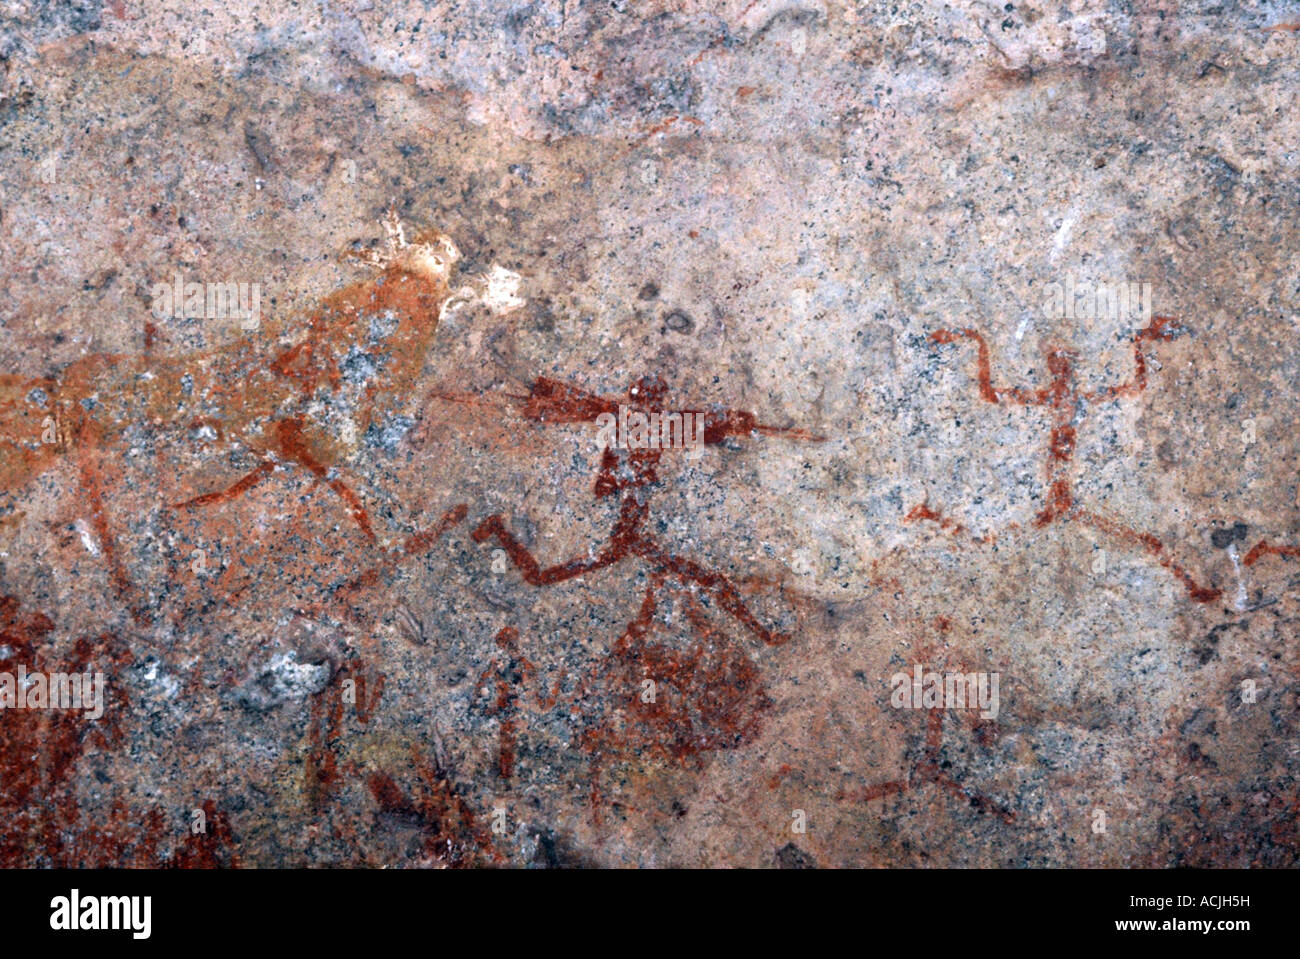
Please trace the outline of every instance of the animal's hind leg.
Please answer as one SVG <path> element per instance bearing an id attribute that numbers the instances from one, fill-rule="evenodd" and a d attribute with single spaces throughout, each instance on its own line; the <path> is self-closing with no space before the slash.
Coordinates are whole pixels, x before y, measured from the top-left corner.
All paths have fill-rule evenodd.
<path id="1" fill-rule="evenodd" d="M 330 469 L 313 455 L 303 434 L 303 422 L 300 417 L 278 421 L 276 437 L 277 449 L 288 459 L 305 467 L 320 481 L 330 487 L 344 502 L 357 525 L 372 543 L 376 540 L 367 511 L 359 496 L 343 480 L 330 476 Z"/>
<path id="2" fill-rule="evenodd" d="M 329 468 L 312 455 L 302 434 L 302 425 L 300 420 L 284 420 L 277 424 L 275 450 L 286 459 L 307 468 L 316 479 L 329 487 L 344 501 L 352 517 L 359 527 L 373 543 L 375 539 L 368 514 L 359 496 L 345 483 L 336 477 L 331 477 Z M 246 493 L 272 473 L 276 462 L 268 456 L 250 472 L 225 489 L 204 494 L 174 505 L 178 508 L 210 505 L 230 501 Z"/>
<path id="3" fill-rule="evenodd" d="M 174 504 L 174 508 L 185 508 L 195 506 L 205 506 L 230 500 L 239 496 L 251 489 L 272 472 L 275 464 L 269 459 L 263 461 L 252 471 L 225 489 L 200 495 L 184 502 Z"/>
<path id="4" fill-rule="evenodd" d="M 101 464 L 103 441 L 102 432 L 83 416 L 76 425 L 73 438 L 78 473 L 90 510 L 90 521 L 101 548 L 115 590 L 126 605 L 135 623 L 141 627 L 148 623 L 144 608 L 139 604 L 135 589 L 119 556 L 104 492 L 103 468 Z"/>

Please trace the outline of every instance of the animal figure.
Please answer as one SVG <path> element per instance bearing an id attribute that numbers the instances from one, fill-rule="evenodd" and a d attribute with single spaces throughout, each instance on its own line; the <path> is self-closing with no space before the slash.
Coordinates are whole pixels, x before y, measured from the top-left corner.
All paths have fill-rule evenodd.
<path id="1" fill-rule="evenodd" d="M 75 361 L 55 375 L 46 377 L 0 376 L 0 485 L 15 492 L 67 456 L 75 460 L 91 521 L 117 591 L 130 605 L 133 601 L 130 578 L 115 546 L 111 485 L 122 475 L 113 462 L 128 431 L 144 428 L 190 444 L 202 439 L 252 453 L 254 468 L 232 482 L 170 505 L 178 511 L 210 509 L 239 497 L 281 469 L 301 468 L 337 495 L 350 519 L 372 543 L 378 540 L 369 511 L 342 471 L 368 430 L 415 411 L 415 386 L 445 308 L 455 295 L 450 283 L 460 254 L 449 238 L 433 230 L 408 241 L 396 214 L 390 211 L 384 223 L 389 235 L 385 249 L 358 257 L 378 270 L 374 276 L 333 293 L 298 328 L 283 330 L 289 346 L 265 324 L 257 334 L 219 348 L 177 356 L 94 354 Z"/>

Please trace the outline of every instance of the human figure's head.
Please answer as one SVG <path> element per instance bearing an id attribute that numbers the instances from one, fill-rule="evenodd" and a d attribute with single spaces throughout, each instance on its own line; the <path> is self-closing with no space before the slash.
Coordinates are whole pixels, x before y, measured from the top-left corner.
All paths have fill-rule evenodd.
<path id="1" fill-rule="evenodd" d="M 1077 352 L 1066 347 L 1057 341 L 1050 340 L 1042 344 L 1049 372 L 1053 380 L 1067 378 L 1072 374 L 1073 368 L 1078 359 Z"/>
<path id="2" fill-rule="evenodd" d="M 649 410 L 661 410 L 667 395 L 667 385 L 658 375 L 647 375 L 641 377 L 633 382 L 628 389 L 628 396 L 629 404 Z"/>

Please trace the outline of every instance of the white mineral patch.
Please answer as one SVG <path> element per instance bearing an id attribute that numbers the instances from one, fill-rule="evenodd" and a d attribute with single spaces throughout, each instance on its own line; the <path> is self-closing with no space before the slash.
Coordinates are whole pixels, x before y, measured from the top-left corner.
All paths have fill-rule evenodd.
<path id="1" fill-rule="evenodd" d="M 494 263 L 491 267 L 486 278 L 486 286 L 481 300 L 493 314 L 500 315 L 505 314 L 525 305 L 526 300 L 517 295 L 522 282 L 520 275 Z"/>

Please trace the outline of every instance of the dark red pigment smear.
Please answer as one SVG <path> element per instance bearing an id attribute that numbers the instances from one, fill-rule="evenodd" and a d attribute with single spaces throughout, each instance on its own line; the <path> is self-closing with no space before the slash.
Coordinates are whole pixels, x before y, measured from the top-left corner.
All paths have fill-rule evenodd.
<path id="1" fill-rule="evenodd" d="M 16 596 L 0 596 L 0 645 L 11 650 L 0 662 L 0 672 L 15 674 L 21 664 L 29 672 L 104 673 L 104 714 L 96 721 L 87 720 L 80 709 L 4 709 L 0 715 L 0 867 L 105 868 L 237 864 L 236 856 L 221 851 L 232 844 L 228 823 L 211 802 L 205 804 L 210 833 L 177 841 L 179 829 L 169 831 L 163 811 L 155 807 L 142 815 L 118 800 L 88 816 L 78 803 L 77 782 L 84 775 L 83 764 L 96 753 L 109 754 L 121 748 L 124 739 L 118 719 L 130 711 L 130 697 L 112 679 L 135 660 L 126 644 L 111 634 L 77 639 L 68 658 L 49 663 L 41 653 L 42 643 L 55 626 L 43 613 L 24 613 Z"/>
<path id="2" fill-rule="evenodd" d="M 519 650 L 517 629 L 506 627 L 499 631 L 495 640 L 497 651 L 487 669 L 480 675 L 477 687 L 496 693 L 485 711 L 490 716 L 497 717 L 499 724 L 498 751 L 498 774 L 502 780 L 509 781 L 513 776 L 516 754 L 518 726 L 518 702 L 526 684 L 535 682 L 537 671 L 535 665 Z"/>
<path id="3" fill-rule="evenodd" d="M 666 574 L 653 575 L 639 612 L 606 655 L 594 663 L 578 683 L 575 710 L 584 728 L 578 738 L 580 748 L 590 756 L 592 806 L 599 820 L 603 770 L 622 759 L 657 760 L 700 769 L 705 753 L 739 748 L 754 741 L 761 731 L 763 716 L 771 708 L 757 664 L 723 632 L 712 626 L 695 596 L 684 593 L 692 643 L 683 649 L 647 640 Z M 653 698 L 644 696 L 646 679 L 655 683 Z"/>
<path id="4" fill-rule="evenodd" d="M 327 687 L 311 698 L 308 731 L 308 751 L 305 783 L 309 806 L 316 812 L 330 799 L 340 782 L 337 742 L 343 731 L 346 706 L 352 706 L 359 721 L 365 726 L 381 699 L 386 679 L 382 672 L 377 672 L 372 680 L 368 675 L 365 664 L 358 658 L 343 665 Z M 352 679 L 355 703 L 347 703 L 344 698 L 345 682 Z"/>
<path id="5" fill-rule="evenodd" d="M 440 864 L 451 867 L 473 867 L 500 861 L 501 856 L 494 851 L 489 833 L 478 821 L 472 810 L 457 791 L 445 771 L 435 761 L 419 767 L 419 785 L 415 793 L 408 795 L 387 772 L 371 773 L 366 784 L 382 814 L 417 824 L 422 836 L 422 847 L 425 854 Z"/>

